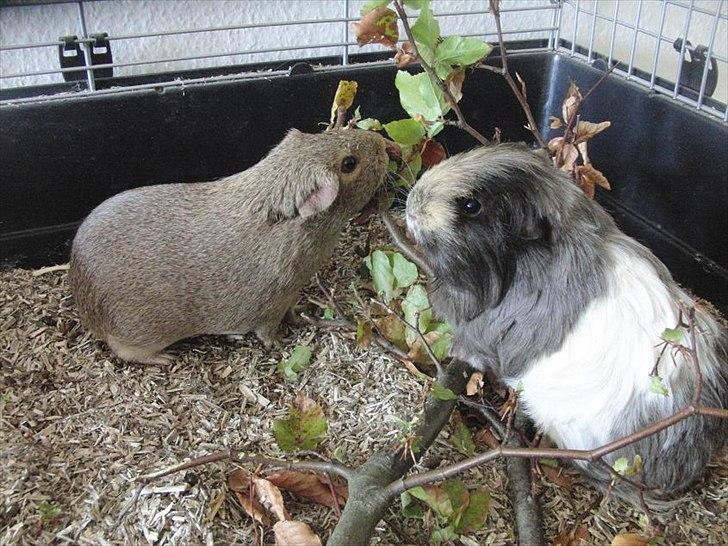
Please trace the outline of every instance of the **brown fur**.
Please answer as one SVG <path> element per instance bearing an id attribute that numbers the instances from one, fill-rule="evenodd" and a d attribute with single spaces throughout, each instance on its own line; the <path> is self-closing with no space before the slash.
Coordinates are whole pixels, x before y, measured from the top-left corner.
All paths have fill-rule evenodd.
<path id="1" fill-rule="evenodd" d="M 179 340 L 201 334 L 240 334 L 252 331 L 270 345 L 285 314 L 296 303 L 300 290 L 330 257 L 343 227 L 372 197 L 386 175 L 387 157 L 384 138 L 374 133 L 352 129 L 344 129 L 311 135 L 294 130 L 256 166 L 238 174 L 214 182 L 149 186 L 126 191 L 102 203 L 82 223 L 73 242 L 69 279 L 83 324 L 109 344 L 113 351 L 123 360 L 160 363 L 170 359 L 159 351 Z M 311 197 L 338 184 L 338 195 L 326 209 L 303 218 L 310 210 Z M 350 154 L 358 158 L 357 168 L 350 174 L 341 172 L 341 160 Z"/>

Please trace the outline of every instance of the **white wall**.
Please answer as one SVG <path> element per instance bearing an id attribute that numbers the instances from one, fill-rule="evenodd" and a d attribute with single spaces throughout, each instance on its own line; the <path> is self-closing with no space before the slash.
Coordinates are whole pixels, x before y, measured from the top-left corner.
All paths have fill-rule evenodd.
<path id="1" fill-rule="evenodd" d="M 345 16 L 345 0 L 108 0 L 84 2 L 88 33 L 105 32 L 114 35 L 221 26 L 259 22 L 333 18 Z M 344 42 L 345 31 L 343 22 L 272 28 L 209 32 L 196 34 L 112 41 L 114 62 L 129 62 L 248 50 Z M 52 41 L 63 35 L 80 34 L 77 3 L 28 6 L 0 8 L 0 45 Z M 320 48 L 116 68 L 115 76 L 325 55 L 341 54 L 341 48 Z M 54 47 L 38 49 L 0 52 L 0 75 L 58 67 L 57 51 Z M 492 19 L 488 14 L 440 18 L 443 34 L 489 32 L 494 31 Z M 553 13 L 550 9 L 503 14 L 503 29 L 528 29 L 551 26 Z M 436 14 L 483 9 L 488 0 L 431 0 Z M 713 17 L 694 12 L 688 37 L 693 44 L 708 44 Z M 656 40 L 641 33 L 636 43 L 635 66 L 651 72 Z M 682 35 L 686 9 L 669 3 L 663 33 L 672 39 Z M 671 81 L 675 78 L 678 56 L 669 43 L 662 43 L 657 74 Z M 662 5 L 661 0 L 644 0 L 640 26 L 658 32 Z M 60 73 L 42 76 L 0 79 L 0 88 L 63 81 Z M 628 28 L 617 27 L 614 57 L 628 61 L 633 34 Z M 594 49 L 604 53 L 608 52 L 611 33 L 611 23 L 598 21 L 595 30 Z M 598 13 L 613 17 L 615 0 L 580 0 L 580 8 L 590 10 L 596 5 Z M 719 55 L 728 56 L 728 28 L 725 20 L 720 20 L 714 48 Z M 618 19 L 634 23 L 638 7 L 637 0 L 621 0 Z M 577 44 L 588 46 L 592 19 L 582 13 L 577 30 Z M 721 63 L 719 84 L 715 96 L 724 103 L 728 95 L 728 66 Z M 549 0 L 502 0 L 502 8 L 548 6 Z M 563 11 L 561 36 L 571 40 L 574 10 L 567 6 Z M 720 0 L 696 0 L 695 5 L 714 11 L 720 4 Z M 349 0 L 349 16 L 356 17 L 364 0 Z M 507 39 L 547 38 L 548 32 L 532 34 L 518 34 Z M 382 50 L 375 45 L 360 49 L 354 45 L 350 52 Z M 728 0 L 722 2 L 722 11 L 728 14 Z"/>
<path id="2" fill-rule="evenodd" d="M 260 22 L 340 18 L 345 15 L 345 2 L 341 0 L 110 0 L 84 3 L 88 33 L 107 32 L 109 36 L 170 30 L 213 27 Z M 192 56 L 200 54 L 344 42 L 345 32 L 344 22 L 270 28 L 211 32 L 196 34 L 112 41 L 112 49 L 115 63 Z M 80 34 L 77 3 L 0 8 L 0 45 L 52 41 L 63 35 Z M 319 48 L 313 49 L 117 68 L 114 75 L 124 75 L 304 57 L 341 54 L 341 48 Z M 0 52 L 0 75 L 59 67 L 55 48 L 29 50 Z M 440 20 L 443 33 L 474 33 L 493 29 L 491 18 L 485 15 L 458 17 L 445 17 Z M 504 16 L 504 24 L 511 28 L 534 28 L 551 25 L 552 10 L 524 12 L 515 21 L 512 14 Z M 475 10 L 483 10 L 488 0 L 433 0 L 432 5 L 435 13 Z M 35 77 L 0 79 L 0 87 L 6 87 L 63 81 L 60 74 Z M 350 0 L 348 16 L 357 17 L 364 0 Z M 518 6 L 548 5 L 548 0 L 518 0 Z M 375 45 L 360 49 L 354 45 L 351 52 L 383 50 Z M 548 33 L 540 33 L 534 37 L 546 37 Z M 514 38 L 532 37 L 525 34 Z M 355 40 L 351 32 L 349 41 Z"/>

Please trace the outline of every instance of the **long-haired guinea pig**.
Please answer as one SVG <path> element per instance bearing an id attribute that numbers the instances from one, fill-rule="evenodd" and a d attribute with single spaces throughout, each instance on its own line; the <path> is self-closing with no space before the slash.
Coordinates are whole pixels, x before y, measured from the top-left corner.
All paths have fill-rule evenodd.
<path id="1" fill-rule="evenodd" d="M 452 354 L 479 369 L 490 369 L 511 387 L 520 390 L 519 399 L 529 417 L 562 448 L 591 449 L 634 432 L 690 404 L 696 377 L 695 369 L 685 356 L 670 349 L 662 352 L 661 337 L 666 328 L 676 328 L 682 309 L 695 307 L 697 350 L 703 382 L 701 404 L 721 408 L 728 407 L 728 334 L 718 318 L 675 283 L 664 265 L 647 249 L 620 231 L 607 213 L 594 201 L 587 199 L 569 178 L 523 145 L 504 144 L 478 149 L 447 159 L 425 173 L 408 196 L 406 208 L 407 226 L 432 270 L 431 299 L 435 312 L 452 322 L 455 332 Z M 726 443 L 727 421 L 711 417 L 692 417 L 606 457 L 609 463 L 622 456 L 632 462 L 638 453 L 644 462 L 643 479 L 654 499 L 679 494 L 698 480 L 709 459 Z M 669 395 L 653 392 L 651 374 L 655 365 Z M 690 345 L 689 335 L 681 343 Z"/>
<path id="2" fill-rule="evenodd" d="M 106 342 L 120 359 L 144 363 L 165 363 L 171 358 L 160 351 L 178 340 L 201 334 L 242 334 L 253 330 L 268 346 L 274 341 L 281 321 L 313 274 L 329 260 L 343 226 L 369 202 L 386 176 L 388 141 L 376 133 L 353 129 L 342 129 L 316 134 L 304 134 L 294 129 L 260 162 L 244 172 L 213 182 L 148 186 L 127 191 L 110 198 L 92 211 L 78 230 L 72 248 L 69 277 L 82 323 Z"/>

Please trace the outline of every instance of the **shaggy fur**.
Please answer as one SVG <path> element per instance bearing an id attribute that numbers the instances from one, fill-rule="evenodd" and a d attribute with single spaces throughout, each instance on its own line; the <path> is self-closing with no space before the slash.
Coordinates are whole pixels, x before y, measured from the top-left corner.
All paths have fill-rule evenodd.
<path id="1" fill-rule="evenodd" d="M 95 209 L 80 226 L 73 243 L 69 279 L 83 324 L 105 340 L 121 359 L 140 362 L 162 362 L 170 358 L 159 351 L 178 340 L 201 334 L 241 334 L 252 331 L 270 345 L 285 314 L 296 302 L 299 293 L 314 273 L 329 260 L 343 225 L 369 201 L 385 177 L 388 160 L 384 139 L 375 133 L 352 129 L 346 129 L 311 135 L 294 130 L 258 164 L 244 172 L 216 181 L 204 183 L 159 185 L 134 189 L 114 196 Z M 354 171 L 347 173 L 342 162 L 349 155 L 358 159 Z"/>
<path id="2" fill-rule="evenodd" d="M 453 157 L 426 172 L 407 199 L 407 224 L 434 273 L 431 298 L 436 313 L 452 322 L 455 332 L 452 354 L 479 369 L 490 369 L 512 387 L 521 389 L 520 398 L 527 413 L 561 448 L 590 449 L 633 432 L 690 404 L 695 378 L 694 368 L 681 356 L 666 350 L 657 369 L 669 391 L 668 397 L 651 391 L 650 373 L 659 356 L 661 332 L 678 324 L 679 309 L 696 306 L 697 346 L 703 379 L 702 404 L 723 408 L 728 406 L 728 333 L 707 306 L 698 302 L 674 282 L 666 268 L 650 251 L 621 232 L 599 204 L 586 198 L 569 178 L 524 146 L 506 144 L 479 149 Z M 715 418 L 694 417 L 606 457 L 610 464 L 617 458 L 640 454 L 644 462 L 643 478 L 653 499 L 676 495 L 697 482 L 710 458 L 726 443 L 727 423 Z M 473 198 L 483 207 L 477 214 L 467 214 L 462 204 Z M 585 469 L 597 478 L 605 479 L 594 471 Z"/>

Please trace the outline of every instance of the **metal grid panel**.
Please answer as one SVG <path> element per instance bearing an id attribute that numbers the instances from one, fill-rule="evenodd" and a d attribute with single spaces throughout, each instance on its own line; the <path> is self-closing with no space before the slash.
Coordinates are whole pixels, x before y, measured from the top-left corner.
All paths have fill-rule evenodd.
<path id="1" fill-rule="evenodd" d="M 726 106 L 728 62 L 726 39 L 728 35 L 728 0 L 512 0 L 503 4 L 503 22 L 507 39 L 533 39 L 542 40 L 535 49 L 553 49 L 591 63 L 601 58 L 608 63 L 619 62 L 615 73 L 728 122 L 728 110 Z M 171 38 L 202 37 L 224 33 L 233 44 L 238 33 L 298 29 L 331 28 L 325 33 L 333 40 L 319 43 L 307 42 L 281 45 L 197 52 L 193 54 L 135 58 L 116 56 L 112 63 L 92 65 L 90 58 L 95 43 L 91 33 L 106 29 L 87 28 L 87 2 L 80 0 L 71 4 L 76 13 L 76 24 L 67 33 L 76 34 L 83 53 L 82 66 L 59 68 L 57 60 L 34 70 L 5 71 L 0 64 L 0 87 L 8 88 L 7 82 L 23 81 L 22 85 L 34 85 L 41 78 L 60 78 L 65 73 L 85 73 L 85 88 L 75 94 L 112 93 L 132 89 L 168 87 L 201 81 L 237 79 L 257 75 L 246 72 L 210 77 L 188 76 L 172 81 L 147 81 L 139 85 L 98 89 L 93 70 L 111 69 L 128 72 L 124 75 L 149 75 L 164 70 L 188 69 L 192 63 L 206 62 L 201 69 L 237 65 L 242 55 L 250 62 L 302 58 L 313 56 L 338 56 L 338 66 L 314 67 L 318 70 L 335 70 L 357 60 L 351 55 L 358 52 L 349 24 L 359 19 L 360 0 L 329 0 L 334 8 L 326 13 L 341 13 L 341 17 L 317 18 L 291 17 L 218 26 L 204 26 L 141 32 L 113 33 L 107 37 L 112 45 L 143 40 L 154 40 L 158 43 Z M 446 34 L 461 33 L 494 41 L 496 34 L 488 13 L 486 0 L 469 4 L 483 7 L 479 9 L 464 9 L 461 3 L 435 0 L 433 6 Z M 707 59 L 699 84 L 693 91 L 680 83 L 684 75 L 684 65 L 678 60 L 690 56 L 689 43 L 705 45 L 703 53 Z M 0 35 L 0 63 L 3 54 L 26 52 L 48 47 L 55 51 L 65 43 L 61 40 L 41 39 L 28 43 L 3 43 Z M 719 79 L 716 100 L 709 98 L 706 91 L 711 77 L 711 59 L 717 64 Z M 52 96 L 10 99 L 11 102 L 53 100 Z M 465 21 L 479 32 L 464 32 L 458 27 Z M 686 38 L 677 52 L 672 45 L 677 37 Z M 286 70 L 268 70 L 267 75 L 283 74 Z M 362 51 L 382 51 L 374 45 Z"/>
<path id="2" fill-rule="evenodd" d="M 87 3 L 82 0 L 75 3 L 77 26 L 68 30 L 69 34 L 76 34 L 84 54 L 83 66 L 60 68 L 57 63 L 34 70 L 4 71 L 0 66 L 0 88 L 5 82 L 24 78 L 23 85 L 34 85 L 33 78 L 51 75 L 58 77 L 65 73 L 85 73 L 85 89 L 78 93 L 110 93 L 137 88 L 173 86 L 198 81 L 194 78 L 182 81 L 151 83 L 112 89 L 97 89 L 94 71 L 109 68 L 117 70 L 133 67 L 147 68 L 153 70 L 171 65 L 185 69 L 190 61 L 212 60 L 215 64 L 206 68 L 231 66 L 239 56 L 248 56 L 253 62 L 265 62 L 279 54 L 291 59 L 308 57 L 315 53 L 339 57 L 340 66 L 345 66 L 353 61 L 351 54 L 360 52 L 350 30 L 351 23 L 358 20 L 361 1 L 338 0 L 339 9 L 330 11 L 342 13 L 341 17 L 260 21 L 243 24 L 184 28 L 160 31 L 110 34 L 107 38 L 113 46 L 117 42 L 150 39 L 162 40 L 171 37 L 252 31 L 263 29 L 274 32 L 278 29 L 319 25 L 329 25 L 333 41 L 322 43 L 304 43 L 273 47 L 258 47 L 246 49 L 219 51 L 208 51 L 191 55 L 179 55 L 155 58 L 129 59 L 119 58 L 110 63 L 91 65 L 90 56 L 94 42 L 91 33 L 102 29 L 89 29 L 87 23 Z M 557 14 L 560 10 L 560 5 L 549 0 L 517 1 L 503 8 L 503 19 L 509 21 L 509 26 L 505 33 L 509 39 L 536 39 L 544 42 L 538 49 L 552 48 L 557 34 Z M 445 34 L 457 33 L 467 36 L 480 36 L 493 41 L 496 36 L 487 8 L 487 1 L 470 3 L 483 8 L 475 9 L 457 9 L 459 2 L 445 2 L 437 0 L 433 4 L 435 15 L 441 21 Z M 0 55 L 6 52 L 21 52 L 41 48 L 57 49 L 65 43 L 60 40 L 40 40 L 28 43 L 2 43 L 0 36 Z M 471 28 L 482 29 L 482 32 L 462 32 L 457 26 L 467 17 Z M 212 79 L 228 79 L 255 76 L 248 72 L 233 75 L 219 76 Z M 379 46 L 363 47 L 362 52 L 383 51 Z M 13 99 L 13 102 L 50 99 L 44 98 Z M 285 69 L 265 72 L 270 75 L 285 73 Z M 538 17 L 521 17 L 528 13 L 540 13 Z M 336 69 L 335 66 L 316 67 L 316 69 Z M 533 25 L 534 18 L 544 23 Z"/>
<path id="3" fill-rule="evenodd" d="M 728 110 L 726 106 L 728 62 L 728 2 L 724 0 L 667 0 L 655 1 L 633 0 L 563 0 L 559 50 L 590 63 L 600 57 L 610 65 L 618 63 L 614 72 L 651 90 L 664 94 L 713 116 L 728 121 Z M 689 85 L 685 80 L 686 68 L 697 66 L 680 62 L 681 58 L 693 63 L 695 59 L 695 49 L 699 46 L 706 60 L 697 79 L 698 85 Z M 710 78 L 716 78 L 715 100 L 708 100 L 707 86 Z"/>

